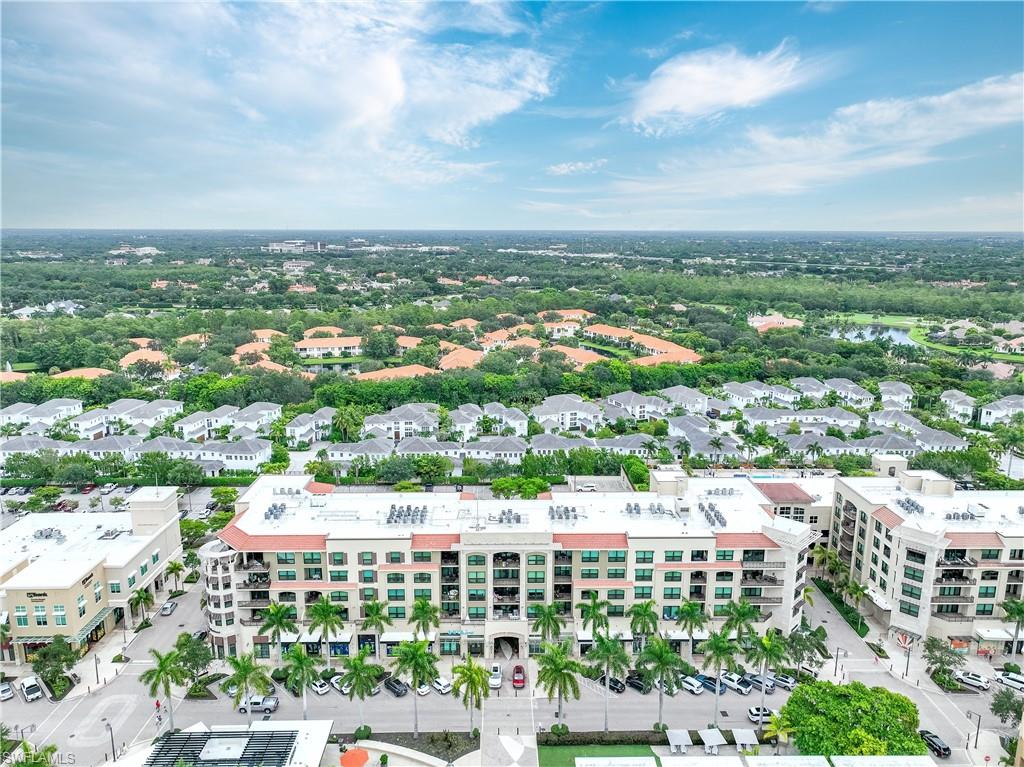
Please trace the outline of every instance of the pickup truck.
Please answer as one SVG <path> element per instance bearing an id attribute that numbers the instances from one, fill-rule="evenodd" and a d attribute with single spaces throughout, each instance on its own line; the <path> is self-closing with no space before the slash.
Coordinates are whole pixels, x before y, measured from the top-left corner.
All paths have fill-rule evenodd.
<path id="1" fill-rule="evenodd" d="M 279 699 L 275 696 L 250 696 L 247 700 L 243 700 L 240 704 L 238 709 L 240 713 L 247 713 L 247 711 L 261 711 L 265 713 L 271 713 L 277 710 L 279 703 Z"/>

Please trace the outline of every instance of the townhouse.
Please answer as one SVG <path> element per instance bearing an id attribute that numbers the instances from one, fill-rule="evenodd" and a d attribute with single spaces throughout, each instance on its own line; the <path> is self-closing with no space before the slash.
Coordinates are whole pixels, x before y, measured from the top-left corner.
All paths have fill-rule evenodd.
<path id="1" fill-rule="evenodd" d="M 545 433 L 534 435 L 530 441 L 530 449 L 533 454 L 549 456 L 561 452 L 568 452 L 575 449 L 584 448 L 593 448 L 595 444 L 593 440 L 585 437 L 569 437 L 557 434 Z"/>
<path id="2" fill-rule="evenodd" d="M 530 416 L 542 426 L 546 432 L 559 431 L 587 431 L 598 427 L 604 423 L 604 415 L 599 405 L 582 399 L 578 394 L 562 394 L 546 397 L 543 402 L 531 409 Z"/>
<path id="3" fill-rule="evenodd" d="M 830 391 L 829 387 L 817 379 L 809 377 L 797 377 L 790 381 L 791 386 L 803 396 L 815 401 L 819 401 L 825 397 Z"/>
<path id="4" fill-rule="evenodd" d="M 980 411 L 979 420 L 980 425 L 990 427 L 998 423 L 1008 424 L 1014 417 L 1024 412 L 1024 395 L 1012 395 L 982 406 Z"/>
<path id="5" fill-rule="evenodd" d="M 795 435 L 785 434 L 780 437 L 789 450 L 792 458 L 805 456 L 813 460 L 821 456 L 833 457 L 846 454 L 854 453 L 855 449 L 844 441 L 828 435 L 804 434 Z"/>
<path id="6" fill-rule="evenodd" d="M 758 381 L 751 381 L 746 383 L 728 382 L 722 386 L 725 398 L 735 409 L 743 409 L 771 399 L 771 391 L 768 386 Z"/>
<path id="7" fill-rule="evenodd" d="M 328 448 L 328 460 L 334 463 L 348 464 L 355 460 L 364 459 L 371 463 L 375 463 L 392 455 L 394 450 L 394 440 L 387 437 L 373 437 L 353 443 L 339 443 L 331 444 Z"/>
<path id="8" fill-rule="evenodd" d="M 967 425 L 973 420 L 976 403 L 975 398 L 970 396 L 963 392 L 953 389 L 943 391 L 940 397 L 940 401 L 945 407 L 949 417 Z"/>
<path id="9" fill-rule="evenodd" d="M 289 446 L 293 447 L 301 443 L 310 444 L 327 438 L 330 433 L 336 409 L 331 407 L 323 407 L 315 412 L 298 415 L 285 426 L 285 433 Z"/>
<path id="10" fill-rule="evenodd" d="M 439 407 L 433 403 L 410 403 L 395 408 L 387 413 L 367 416 L 362 424 L 361 437 L 387 437 L 396 442 L 404 438 L 414 436 L 437 436 L 440 422 Z"/>
<path id="11" fill-rule="evenodd" d="M 889 409 L 870 413 L 867 420 L 874 426 L 897 430 L 909 434 L 918 448 L 924 451 L 938 451 L 961 450 L 968 448 L 967 441 L 947 432 L 928 427 L 915 417 L 900 410 Z"/>
<path id="12" fill-rule="evenodd" d="M 429 437 L 410 436 L 399 441 L 394 447 L 395 455 L 416 458 L 434 455 L 443 456 L 455 461 L 461 458 L 462 446 L 459 442 L 439 440 Z"/>
<path id="13" fill-rule="evenodd" d="M 271 441 L 264 439 L 254 438 L 228 442 L 211 440 L 200 445 L 197 460 L 213 465 L 213 472 L 219 473 L 216 469 L 224 469 L 238 471 L 257 471 L 261 464 L 269 462 L 271 458 Z"/>
<path id="14" fill-rule="evenodd" d="M 705 414 L 708 409 L 708 396 L 698 390 L 682 385 L 678 385 L 660 390 L 658 394 L 669 402 L 675 407 L 680 408 L 690 413 Z"/>
<path id="15" fill-rule="evenodd" d="M 60 398 L 46 401 L 37 405 L 32 405 L 25 403 L 13 403 L 2 411 L 3 425 L 13 424 L 40 425 L 47 428 L 51 428 L 59 422 L 77 416 L 83 412 L 83 406 L 81 401 L 76 399 Z"/>
<path id="16" fill-rule="evenodd" d="M 562 321 L 558 322 L 544 322 L 543 327 L 546 335 L 553 340 L 558 340 L 575 336 L 581 327 L 579 323 L 574 321 Z"/>
<path id="17" fill-rule="evenodd" d="M 490 402 L 481 407 L 472 403 L 468 403 L 450 411 L 450 417 L 453 431 L 459 434 L 463 441 L 467 441 L 483 433 L 495 432 L 520 436 L 526 436 L 529 418 L 519 408 L 507 407 L 497 402 Z"/>
<path id="18" fill-rule="evenodd" d="M 874 396 L 865 389 L 847 378 L 831 378 L 822 382 L 843 401 L 852 407 L 863 409 L 869 408 L 874 402 Z"/>
<path id="19" fill-rule="evenodd" d="M 178 436 L 185 440 L 201 442 L 214 437 L 221 431 L 227 432 L 234 424 L 234 415 L 239 412 L 238 406 L 228 405 L 223 405 L 211 411 L 198 411 L 182 418 L 174 423 L 174 429 Z"/>
<path id="20" fill-rule="evenodd" d="M 358 336 L 334 336 L 330 337 L 308 337 L 296 342 L 293 346 L 294 350 L 303 358 L 315 359 L 334 358 L 357 356 L 362 355 L 362 338 Z"/>
<path id="21" fill-rule="evenodd" d="M 416 632 L 409 622 L 413 601 L 424 598 L 439 607 L 441 624 L 424 637 L 441 656 L 494 656 L 509 645 L 521 657 L 539 652 L 541 640 L 530 628 L 537 607 L 553 603 L 568 621 L 562 635 L 583 653 L 594 639 L 572 607 L 593 595 L 609 601 L 610 629 L 629 652 L 638 651 L 643 639 L 632 635 L 626 613 L 633 603 L 655 599 L 659 618 L 657 629 L 682 654 L 721 626 L 728 602 L 744 598 L 757 608 L 756 631 L 775 629 L 787 634 L 801 623 L 808 551 L 819 535 L 808 524 L 770 511 L 774 502 L 747 480 L 690 478 L 679 472 L 655 472 L 648 492 L 575 494 L 556 492 L 544 500 L 477 499 L 470 494 L 337 493 L 305 476 L 270 475 L 259 478 L 239 499 L 237 517 L 200 551 L 211 642 L 218 657 L 251 651 L 269 663 L 276 653 L 270 638 L 259 633 L 263 611 L 272 602 L 288 605 L 301 630 L 281 638 L 286 648 L 299 641 L 312 654 L 323 654 L 319 633 L 304 627 L 308 606 L 325 596 L 340 609 L 347 628 L 327 638 L 326 650 L 333 658 L 352 654 L 365 646 L 385 657 Z M 674 625 L 681 604 L 697 600 L 711 617 L 710 626 L 691 637 Z M 380 632 L 359 628 L 366 602 L 385 601 L 392 625 Z"/>
<path id="22" fill-rule="evenodd" d="M 913 389 L 907 383 L 896 381 L 880 381 L 878 384 L 880 399 L 883 408 L 891 409 L 908 410 L 912 407 L 914 395 Z"/>
<path id="23" fill-rule="evenodd" d="M 237 429 L 242 428 L 250 430 L 254 434 L 264 435 L 269 433 L 271 425 L 282 415 L 282 406 L 275 403 L 265 402 L 255 402 L 242 409 L 235 412 L 232 417 L 232 428 Z"/>
<path id="24" fill-rule="evenodd" d="M 605 401 L 627 412 L 630 418 L 635 421 L 643 421 L 659 419 L 665 417 L 672 408 L 669 402 L 657 396 L 636 394 L 638 393 L 628 390 L 607 396 Z"/>
<path id="25" fill-rule="evenodd" d="M 88 410 L 72 418 L 68 423 L 68 428 L 81 439 L 94 439 L 119 433 L 145 434 L 168 418 L 182 412 L 184 404 L 180 401 L 161 399 L 150 402 L 136 399 L 119 399 L 105 407 Z"/>

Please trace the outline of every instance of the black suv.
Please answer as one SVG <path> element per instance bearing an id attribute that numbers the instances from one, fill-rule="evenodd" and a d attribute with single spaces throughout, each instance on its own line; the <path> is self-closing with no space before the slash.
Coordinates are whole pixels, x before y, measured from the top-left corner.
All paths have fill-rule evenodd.
<path id="1" fill-rule="evenodd" d="M 621 693 L 625 691 L 626 687 L 624 683 L 619 679 L 614 677 L 610 677 L 607 684 L 609 690 L 615 693 Z M 602 674 L 597 681 L 601 687 L 605 687 L 605 675 Z"/>
<path id="2" fill-rule="evenodd" d="M 937 757 L 942 758 L 948 758 L 951 754 L 951 749 L 943 740 L 933 733 L 927 730 L 920 730 L 919 734 L 924 741 L 929 750 Z"/>
<path id="3" fill-rule="evenodd" d="M 643 694 L 647 694 L 651 692 L 652 688 L 652 682 L 648 679 L 638 672 L 632 671 L 626 676 L 625 685 Z"/>
<path id="4" fill-rule="evenodd" d="M 385 688 L 396 697 L 403 697 L 408 693 L 409 689 L 407 684 L 397 677 L 391 675 L 384 683 Z"/>

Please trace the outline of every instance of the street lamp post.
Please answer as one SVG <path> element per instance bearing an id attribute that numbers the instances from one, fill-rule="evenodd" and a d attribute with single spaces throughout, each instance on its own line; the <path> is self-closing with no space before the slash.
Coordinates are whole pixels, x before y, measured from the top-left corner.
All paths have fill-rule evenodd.
<path id="1" fill-rule="evenodd" d="M 113 760 L 115 763 L 117 760 L 117 755 L 112 726 L 109 722 L 105 723 L 105 727 L 108 732 L 110 736 Z"/>
<path id="2" fill-rule="evenodd" d="M 975 742 L 974 746 L 977 750 L 980 737 L 980 730 L 982 717 L 979 713 L 971 711 L 966 711 L 967 717 L 970 720 L 972 716 L 977 718 L 977 722 Z M 968 739 L 969 742 L 969 736 Z"/>
<path id="3" fill-rule="evenodd" d="M 835 662 L 834 675 L 838 676 L 838 669 L 840 653 L 842 653 L 843 657 L 848 657 L 849 653 L 844 649 L 837 646 L 835 654 Z"/>
<path id="4" fill-rule="evenodd" d="M 96 682 L 99 686 L 99 661 L 98 654 L 94 654 L 94 660 L 96 676 Z"/>

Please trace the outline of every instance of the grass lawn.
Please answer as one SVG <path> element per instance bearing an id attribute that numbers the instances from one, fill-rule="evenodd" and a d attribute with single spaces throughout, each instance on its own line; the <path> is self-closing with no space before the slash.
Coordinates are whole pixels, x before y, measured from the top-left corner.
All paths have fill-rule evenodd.
<path id="1" fill-rule="evenodd" d="M 910 330 L 909 335 L 912 340 L 923 346 L 948 352 L 952 354 L 957 355 L 966 352 L 970 354 L 981 354 L 985 350 L 975 349 L 969 349 L 935 342 L 928 339 L 924 328 L 917 327 Z M 1024 363 L 1024 354 L 993 352 L 988 350 L 993 360 L 997 360 L 1009 362 Z"/>
<path id="2" fill-rule="evenodd" d="M 585 341 L 581 340 L 579 344 L 581 348 L 586 348 L 594 351 L 601 352 L 618 359 L 625 360 L 633 359 L 637 356 L 630 350 L 614 346 L 598 344 L 588 340 Z"/>
<path id="3" fill-rule="evenodd" d="M 40 369 L 37 363 L 31 362 L 25 363 L 12 363 L 11 367 L 13 372 L 32 372 L 37 371 Z"/>
<path id="4" fill-rule="evenodd" d="M 655 755 L 650 746 L 642 745 L 592 745 L 588 746 L 538 746 L 540 767 L 575 767 L 575 757 L 613 757 L 636 756 L 650 757 Z M 660 761 L 655 756 L 656 762 L 660 766 Z"/>
<path id="5" fill-rule="evenodd" d="M 872 325 L 884 325 L 898 328 L 911 329 L 917 326 L 920 321 L 918 317 L 903 315 L 875 315 L 867 313 L 839 313 L 830 317 L 839 320 L 844 320 L 855 324 Z"/>

